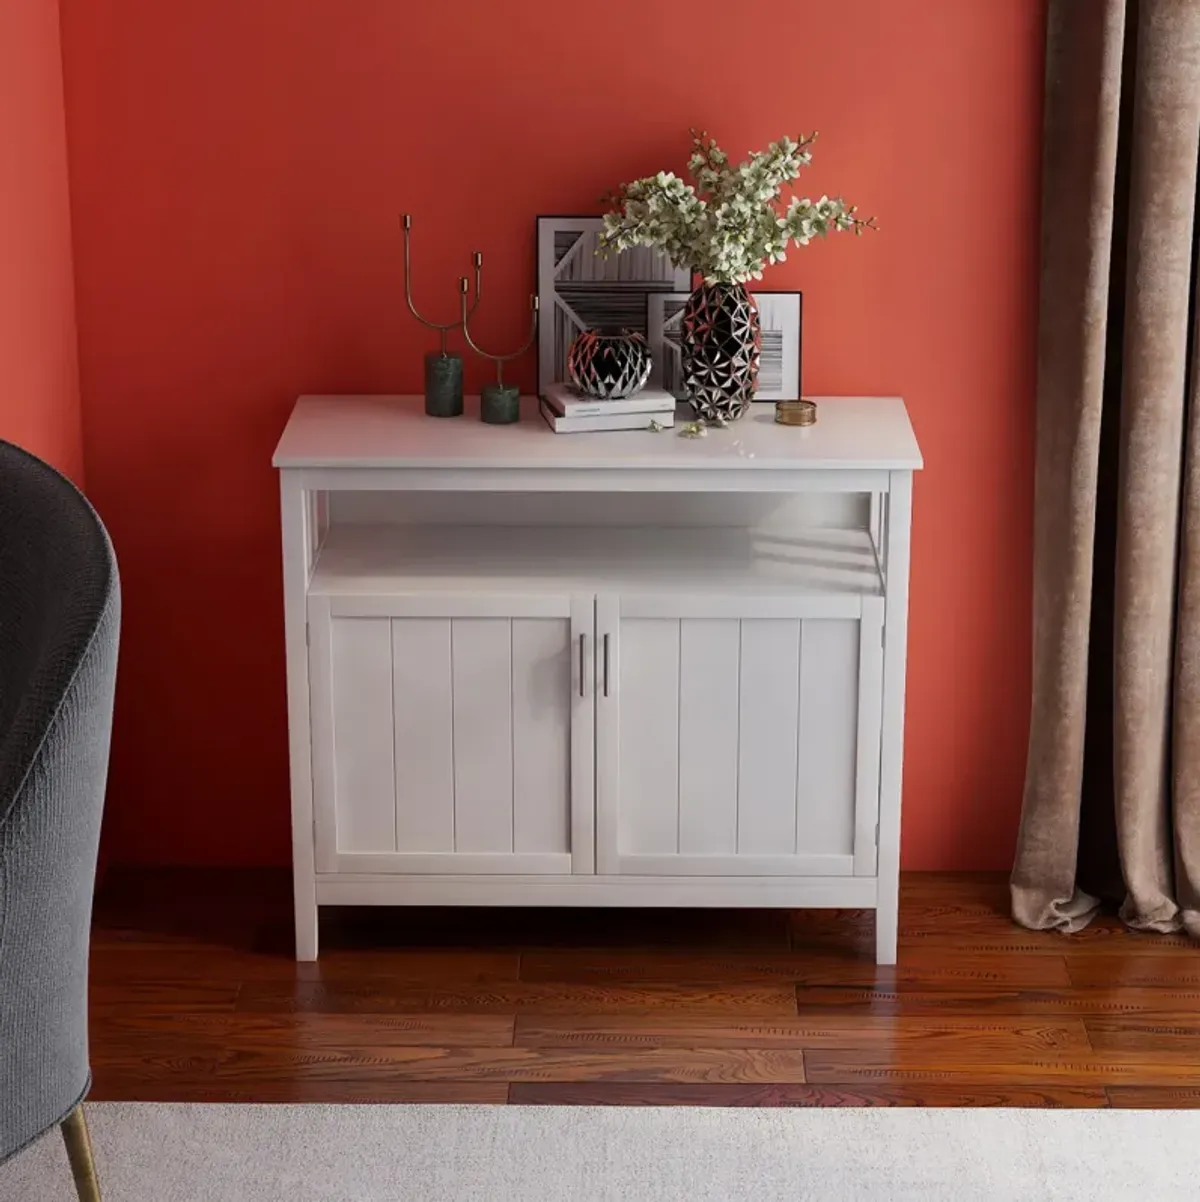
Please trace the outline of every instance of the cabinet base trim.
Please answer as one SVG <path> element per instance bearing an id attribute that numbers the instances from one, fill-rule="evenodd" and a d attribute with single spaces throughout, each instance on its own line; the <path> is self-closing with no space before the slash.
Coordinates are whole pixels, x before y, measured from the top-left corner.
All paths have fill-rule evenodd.
<path id="1" fill-rule="evenodd" d="M 357 875 L 353 877 L 319 874 L 315 880 L 318 905 L 455 905 L 649 907 L 875 908 L 878 899 L 876 878 L 770 878 L 732 879 L 727 877 L 643 878 L 594 876 L 561 878 L 507 876 L 424 876 L 415 878 Z"/>
<path id="2" fill-rule="evenodd" d="M 698 868 L 707 868 L 714 879 L 743 876 L 764 877 L 826 877 L 843 878 L 854 875 L 854 855 L 755 855 L 749 854 L 727 855 L 676 855 L 622 854 L 617 857 L 616 866 L 620 874 L 637 876 L 696 877 Z"/>
<path id="3" fill-rule="evenodd" d="M 332 868 L 337 875 L 374 876 L 404 874 L 435 875 L 443 878 L 465 874 L 478 874 L 486 876 L 526 876 L 530 874 L 569 875 L 573 870 L 571 853 L 344 853 L 335 854 Z"/>

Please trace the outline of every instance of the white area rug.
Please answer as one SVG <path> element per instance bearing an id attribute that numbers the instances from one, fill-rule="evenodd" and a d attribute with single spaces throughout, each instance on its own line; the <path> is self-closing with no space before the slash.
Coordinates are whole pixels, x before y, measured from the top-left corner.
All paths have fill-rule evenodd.
<path id="1" fill-rule="evenodd" d="M 1200 1194 L 1200 1113 L 1172 1111 L 871 1110 L 396 1106 L 95 1104 L 88 1110 L 106 1202 L 595 1202 L 777 1202 L 880 1200 L 1055 1200 L 1195 1200 Z M 61 1140 L 54 1134 L 0 1169 L 2 1202 L 63 1202 L 74 1197 Z"/>

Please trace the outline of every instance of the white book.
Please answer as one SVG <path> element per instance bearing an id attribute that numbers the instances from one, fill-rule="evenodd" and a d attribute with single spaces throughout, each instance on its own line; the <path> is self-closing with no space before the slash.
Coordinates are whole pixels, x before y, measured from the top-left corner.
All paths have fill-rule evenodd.
<path id="1" fill-rule="evenodd" d="M 553 383 L 546 386 L 543 399 L 559 414 L 572 417 L 609 417 L 619 414 L 636 414 L 673 412 L 677 403 L 676 398 L 664 389 L 645 388 L 628 398 L 609 400 L 599 400 L 581 395 L 568 383 Z"/>
<path id="2" fill-rule="evenodd" d="M 555 433 L 570 433 L 596 431 L 647 430 L 655 423 L 662 428 L 674 427 L 674 408 L 666 412 L 611 414 L 595 416 L 565 416 L 556 413 L 544 398 L 539 407 L 543 418 Z"/>

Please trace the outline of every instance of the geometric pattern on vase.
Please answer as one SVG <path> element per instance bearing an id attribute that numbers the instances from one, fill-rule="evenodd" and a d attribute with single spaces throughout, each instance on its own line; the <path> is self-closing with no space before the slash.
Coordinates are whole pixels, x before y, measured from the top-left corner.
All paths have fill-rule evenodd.
<path id="1" fill-rule="evenodd" d="M 802 292 L 751 292 L 759 311 L 761 332 L 760 365 L 754 399 L 756 403 L 798 399 L 801 395 Z M 691 293 L 654 293 L 647 296 L 647 338 L 654 352 L 654 362 L 648 386 L 663 389 L 683 403 L 687 400 L 682 379 L 681 356 L 682 313 Z"/>
<path id="2" fill-rule="evenodd" d="M 732 421 L 742 416 L 754 398 L 760 364 L 761 332 L 757 303 L 743 284 L 714 283 L 701 285 L 690 296 L 681 318 L 681 366 L 685 393 L 698 418 L 709 423 Z"/>
<path id="3" fill-rule="evenodd" d="M 627 398 L 637 392 L 645 385 L 652 369 L 652 357 L 646 338 L 640 333 L 627 330 L 621 333 L 586 331 L 576 337 L 570 348 L 567 365 L 569 377 L 576 389 L 585 395 L 599 400 Z"/>

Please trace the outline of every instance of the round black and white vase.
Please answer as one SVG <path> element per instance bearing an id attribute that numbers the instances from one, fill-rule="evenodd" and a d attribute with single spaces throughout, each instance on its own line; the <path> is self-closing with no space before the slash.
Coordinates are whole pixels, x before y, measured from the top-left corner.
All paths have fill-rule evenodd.
<path id="1" fill-rule="evenodd" d="M 717 424 L 732 421 L 742 416 L 754 398 L 759 368 L 761 345 L 761 328 L 757 304 L 744 284 L 705 283 L 692 292 L 681 315 L 681 357 L 682 379 L 685 396 L 700 420 Z"/>
<path id="2" fill-rule="evenodd" d="M 618 333 L 599 331 L 586 331 L 577 336 L 570 347 L 567 364 L 569 378 L 576 389 L 586 396 L 602 400 L 626 398 L 638 392 L 646 383 L 651 372 L 652 358 L 649 346 L 644 336 L 637 332 L 625 331 Z"/>

